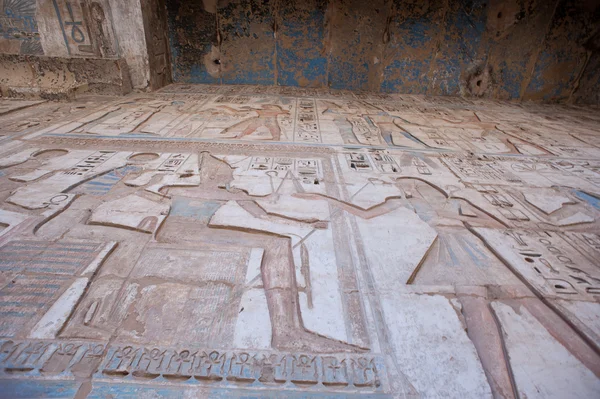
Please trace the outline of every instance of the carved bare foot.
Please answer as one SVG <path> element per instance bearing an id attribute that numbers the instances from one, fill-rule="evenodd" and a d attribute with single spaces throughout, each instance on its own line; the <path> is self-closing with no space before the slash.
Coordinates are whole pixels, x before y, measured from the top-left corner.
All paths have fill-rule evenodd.
<path id="1" fill-rule="evenodd" d="M 358 353 L 367 352 L 369 349 L 350 344 L 330 338 L 308 331 L 300 329 L 296 329 L 292 331 L 273 336 L 272 345 L 279 350 L 298 351 L 305 351 L 315 353 L 327 353 L 350 352 Z"/>

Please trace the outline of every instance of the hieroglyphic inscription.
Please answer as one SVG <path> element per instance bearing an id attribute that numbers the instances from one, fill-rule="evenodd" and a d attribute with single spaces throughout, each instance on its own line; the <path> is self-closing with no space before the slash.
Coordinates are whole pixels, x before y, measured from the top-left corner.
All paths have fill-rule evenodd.
<path id="1" fill-rule="evenodd" d="M 323 178 L 322 168 L 319 161 L 315 159 L 300 159 L 284 157 L 253 157 L 249 166 L 249 170 L 264 171 L 276 171 L 282 177 L 284 177 L 288 171 L 292 173 L 296 179 L 305 184 L 318 184 Z"/>
<path id="2" fill-rule="evenodd" d="M 472 185 L 479 192 L 483 194 L 481 195 L 507 219 L 513 221 L 528 221 L 531 219 L 523 212 L 515 207 L 516 202 L 509 193 L 503 193 L 501 188 L 490 185 Z"/>
<path id="3" fill-rule="evenodd" d="M 171 154 L 169 158 L 158 167 L 158 171 L 173 172 L 177 171 L 178 168 L 189 158 L 190 154 Z"/>
<path id="4" fill-rule="evenodd" d="M 399 173 L 401 170 L 394 158 L 385 151 L 379 150 L 375 150 L 368 154 L 358 153 L 349 153 L 345 155 L 348 165 L 352 170 L 362 172 L 371 172 L 375 171 L 381 173 Z"/>
<path id="5" fill-rule="evenodd" d="M 6 340 L 0 342 L 0 376 L 21 377 L 29 378 L 34 377 L 60 377 L 89 376 L 96 370 L 100 363 L 105 349 L 105 344 L 100 342 L 80 342 L 76 341 L 62 342 L 38 341 L 20 341 Z"/>
<path id="6" fill-rule="evenodd" d="M 87 173 L 93 170 L 108 160 L 117 153 L 114 151 L 106 151 L 102 150 L 96 152 L 78 163 L 72 168 L 62 173 L 69 175 L 73 175 L 82 176 Z"/>
<path id="7" fill-rule="evenodd" d="M 298 108 L 296 118 L 295 141 L 308 142 L 321 142 L 321 136 L 319 130 L 315 101 L 312 99 L 300 99 L 298 102 Z"/>
<path id="8" fill-rule="evenodd" d="M 346 154 L 346 158 L 349 166 L 352 170 L 359 171 L 369 171 L 369 172 L 373 170 L 370 160 L 366 154 L 356 153 L 349 153 L 351 154 Z"/>
<path id="9" fill-rule="evenodd" d="M 200 349 L 168 349 L 156 347 L 120 346 L 116 345 L 110 347 L 97 375 L 98 378 L 116 378 L 127 380 L 164 378 L 168 380 L 197 383 L 237 382 L 256 385 L 291 384 L 299 386 L 321 385 L 335 389 L 357 389 L 361 391 L 383 391 L 386 384 L 386 373 L 383 359 L 379 356 L 335 354 L 326 355 L 306 354 L 285 354 L 266 352 L 224 351 Z"/>
<path id="10" fill-rule="evenodd" d="M 386 173 L 397 173 L 401 171 L 399 167 L 393 157 L 388 154 L 384 151 L 375 151 L 370 154 L 370 157 L 375 165 L 379 172 Z"/>
<path id="11" fill-rule="evenodd" d="M 94 55 L 102 57 L 113 57 L 117 55 L 115 35 L 112 26 L 112 17 L 108 1 L 101 0 L 95 1 L 89 4 L 85 2 L 62 0 L 52 0 L 55 12 L 61 28 L 66 48 L 69 55 L 89 56 Z"/>
<path id="12" fill-rule="evenodd" d="M 442 158 L 443 162 L 462 179 L 466 182 L 478 184 L 492 184 L 507 183 L 518 184 L 522 182 L 518 177 L 506 170 L 496 162 L 461 158 L 448 155 Z"/>
<path id="13" fill-rule="evenodd" d="M 508 230 L 504 234 L 511 239 L 512 248 L 518 255 L 520 262 L 513 262 L 518 271 L 538 290 L 544 295 L 554 295 L 566 299 L 579 299 L 595 301 L 594 296 L 600 294 L 600 274 L 597 270 L 596 266 L 570 244 L 572 240 L 583 243 L 591 240 L 593 245 L 599 238 L 594 235 L 569 232 L 567 237 L 564 233 L 541 231 Z"/>
<path id="14" fill-rule="evenodd" d="M 432 173 L 428 166 L 425 162 L 420 159 L 416 157 L 413 157 L 412 162 L 413 165 L 417 170 L 420 175 L 431 175 Z"/>
<path id="15" fill-rule="evenodd" d="M 213 102 L 218 103 L 223 103 L 240 104 L 240 105 L 249 103 L 250 102 L 250 98 L 246 96 L 237 96 L 223 95 L 218 98 Z"/>
<path id="16" fill-rule="evenodd" d="M 76 1 L 69 1 L 53 0 L 54 7 L 63 32 L 63 36 L 65 41 L 69 55 L 76 54 L 88 55 L 94 53 L 91 39 L 91 35 L 88 24 L 84 20 L 84 9 L 83 5 Z"/>

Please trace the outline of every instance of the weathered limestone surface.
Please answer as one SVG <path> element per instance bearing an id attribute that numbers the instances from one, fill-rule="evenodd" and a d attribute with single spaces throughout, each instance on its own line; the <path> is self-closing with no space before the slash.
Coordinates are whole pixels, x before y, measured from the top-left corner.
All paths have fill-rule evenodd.
<path id="1" fill-rule="evenodd" d="M 0 102 L 0 397 L 20 398 L 43 397 L 86 398 L 128 397 L 289 398 L 531 398 L 598 397 L 600 388 L 600 121 L 597 109 L 415 96 L 385 95 L 261 86 L 171 86 L 156 93 L 111 97 L 80 96 L 68 103 L 14 100 Z"/>
<path id="2" fill-rule="evenodd" d="M 134 88 L 142 90 L 159 88 L 171 82 L 165 9 L 164 0 L 102 0 L 86 1 L 52 0 L 1 0 L 0 5 L 0 84 L 3 97 L 33 97 L 52 98 L 72 96 L 74 91 L 88 91 L 105 94 L 127 94 Z"/>
<path id="3" fill-rule="evenodd" d="M 128 66 L 124 59 L 119 58 L 111 59 L 92 59 L 57 57 L 40 57 L 0 54 L 0 92 L 2 97 L 60 99 L 68 99 L 79 93 L 86 92 L 107 95 L 123 95 L 131 92 L 132 84 Z"/>

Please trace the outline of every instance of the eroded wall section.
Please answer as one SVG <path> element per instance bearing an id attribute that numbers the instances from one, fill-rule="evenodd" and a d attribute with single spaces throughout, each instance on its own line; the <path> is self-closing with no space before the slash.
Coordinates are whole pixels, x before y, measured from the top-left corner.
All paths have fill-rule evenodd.
<path id="1" fill-rule="evenodd" d="M 597 103 L 600 86 L 597 35 L 600 24 L 599 1 L 551 0 L 452 0 L 438 1 L 416 0 L 374 0 L 367 2 L 355 0 L 207 0 L 201 1 L 166 0 L 174 81 L 190 83 L 254 84 L 313 87 L 436 95 L 467 95 L 506 99 Z"/>

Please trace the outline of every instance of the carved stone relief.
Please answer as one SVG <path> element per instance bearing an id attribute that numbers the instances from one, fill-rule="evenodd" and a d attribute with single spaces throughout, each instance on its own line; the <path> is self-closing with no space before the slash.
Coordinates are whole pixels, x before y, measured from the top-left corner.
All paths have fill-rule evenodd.
<path id="1" fill-rule="evenodd" d="M 32 381 L 42 389 L 87 393 L 77 385 L 90 383 L 89 395 L 139 395 L 239 397 L 246 394 L 261 397 L 508 397 L 531 396 L 536 386 L 553 387 L 543 392 L 574 392 L 594 398 L 599 388 L 600 221 L 600 173 L 595 135 L 599 130 L 589 110 L 562 107 L 563 121 L 549 124 L 547 117 L 558 111 L 534 105 L 275 87 L 171 85 L 157 93 L 87 102 L 83 110 L 75 104 L 55 104 L 56 114 L 33 121 L 34 109 L 46 116 L 49 104 L 7 104 L 0 156 L 0 383 L 16 392 Z M 584 381 L 574 389 L 568 379 Z M 16 114 L 27 122 L 19 129 Z"/>

